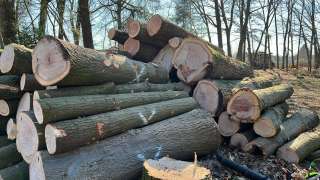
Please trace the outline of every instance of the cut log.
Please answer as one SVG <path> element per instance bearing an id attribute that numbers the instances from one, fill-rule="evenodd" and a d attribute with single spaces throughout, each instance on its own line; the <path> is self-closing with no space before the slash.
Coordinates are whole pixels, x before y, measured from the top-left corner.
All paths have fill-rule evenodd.
<path id="1" fill-rule="evenodd" d="M 16 120 L 12 118 L 10 118 L 10 119 L 7 123 L 6 131 L 7 135 L 7 138 L 11 140 L 15 140 L 16 139 L 17 131 Z"/>
<path id="2" fill-rule="evenodd" d="M 0 150 L 0 169 L 3 169 L 11 166 L 21 161 L 22 159 L 19 153 L 16 148 L 16 144 L 14 143 L 13 143 L 6 146 L 1 147 Z"/>
<path id="3" fill-rule="evenodd" d="M 20 100 L 14 99 L 16 100 L 8 100 L 0 99 L 0 115 L 3 116 L 11 116 L 16 113 L 19 101 Z"/>
<path id="4" fill-rule="evenodd" d="M 127 32 L 124 32 L 114 28 L 111 28 L 108 32 L 108 37 L 110 40 L 114 40 L 114 41 L 118 42 L 118 43 L 123 45 L 126 40 L 127 40 L 129 36 Z"/>
<path id="5" fill-rule="evenodd" d="M 287 103 L 282 103 L 266 109 L 259 119 L 255 122 L 253 127 L 255 132 L 259 135 L 263 137 L 272 137 L 276 135 L 280 129 L 280 127 L 283 122 L 286 118 L 287 112 L 288 114 L 289 107 Z"/>
<path id="6" fill-rule="evenodd" d="M 0 170 L 0 179 L 3 180 L 28 180 L 29 178 L 29 173 L 28 166 L 25 162 L 21 162 L 17 164 L 7 168 L 3 169 Z"/>
<path id="7" fill-rule="evenodd" d="M 99 143 L 80 148 L 80 149 L 59 155 L 50 156 L 45 152 L 39 153 L 30 165 L 30 180 L 38 180 L 74 179 L 99 179 L 103 180 L 108 179 L 132 179 L 140 177 L 144 160 L 152 158 L 160 158 L 166 156 L 177 159 L 184 160 L 188 160 L 193 158 L 195 151 L 199 156 L 214 152 L 220 145 L 222 141 L 221 137 L 218 132 L 215 121 L 211 118 L 209 114 L 202 110 L 198 109 L 173 118 L 150 125 L 139 129 L 135 129 L 113 137 L 104 140 Z M 70 171 L 70 169 L 78 169 L 75 171 Z"/>
<path id="8" fill-rule="evenodd" d="M 257 133 L 256 135 L 253 129 L 251 129 L 244 132 L 240 133 L 238 133 L 234 134 L 230 139 L 230 146 L 233 147 L 241 149 L 243 149 L 247 143 L 248 144 L 251 141 L 257 137 Z"/>
<path id="9" fill-rule="evenodd" d="M 152 159 L 146 160 L 143 164 L 144 168 L 143 177 L 140 179 L 143 180 L 169 179 L 180 180 L 208 180 L 212 179 L 212 176 L 210 170 L 206 168 L 200 166 L 193 162 L 189 162 L 177 160 L 171 158 L 165 157 L 162 158 L 158 160 L 154 160 Z"/>
<path id="10" fill-rule="evenodd" d="M 169 73 L 173 66 L 172 61 L 174 54 L 175 50 L 168 45 L 167 44 L 164 48 L 163 47 L 154 59 L 153 59 L 152 63 L 156 64 L 161 67 L 165 69 L 166 69 Z"/>
<path id="11" fill-rule="evenodd" d="M 140 106 L 125 109 L 113 112 L 100 114 L 76 119 L 49 124 L 46 126 L 45 131 L 46 143 L 48 151 L 51 154 L 66 152 L 79 147 L 126 131 L 131 129 L 140 127 L 172 117 L 192 110 L 197 107 L 197 103 L 191 98 L 184 98 L 182 99 L 178 99 Z"/>
<path id="12" fill-rule="evenodd" d="M 30 93 L 29 92 L 25 92 L 21 99 L 20 100 L 19 104 L 18 105 L 16 115 L 16 119 L 19 119 L 20 113 L 21 112 L 26 111 L 30 111 L 32 108 L 32 97 Z"/>
<path id="13" fill-rule="evenodd" d="M 91 49 L 82 48 L 78 46 L 68 42 L 54 38 L 50 36 L 46 36 L 39 41 L 33 52 L 33 57 L 32 66 L 35 77 L 42 86 L 47 86 L 56 84 L 60 86 L 94 85 L 95 85 L 107 82 L 113 82 L 117 84 L 126 83 L 132 83 L 144 81 L 147 79 L 153 83 L 163 83 L 168 82 L 168 74 L 166 70 L 162 68 L 153 65 L 131 60 L 123 56 L 110 55 L 107 57 L 103 54 Z"/>
<path id="14" fill-rule="evenodd" d="M 145 83 L 128 84 L 124 84 L 118 85 L 115 87 L 115 93 L 118 94 L 130 93 L 145 92 L 164 91 L 184 91 L 188 92 L 190 91 L 190 87 L 182 83 L 176 83 L 158 84 L 154 84 L 147 82 L 143 82 Z"/>
<path id="15" fill-rule="evenodd" d="M 41 150 L 45 148 L 45 141 L 44 132 L 45 126 L 43 125 L 38 124 L 33 113 L 31 112 L 25 112 L 25 111 L 20 113 L 20 119 L 18 119 L 19 122 L 17 128 L 18 132 L 16 141 L 17 147 L 23 158 L 27 163 L 30 163 L 35 153 L 39 150 Z"/>
<path id="16" fill-rule="evenodd" d="M 320 148 L 320 125 L 317 126 L 317 127 L 310 131 L 301 134 L 293 140 L 285 144 L 278 149 L 277 153 L 277 157 L 286 161 L 290 163 L 298 163 L 302 161 L 314 151 Z"/>
<path id="17" fill-rule="evenodd" d="M 226 111 L 220 114 L 218 121 L 218 129 L 221 135 L 227 137 L 231 136 L 238 132 L 240 128 L 240 122 L 235 121 L 231 119 L 227 112 Z"/>
<path id="18" fill-rule="evenodd" d="M 9 86 L 18 87 L 19 85 L 19 76 L 15 75 L 4 75 L 0 76 L 0 83 L 1 85 L 5 85 Z"/>
<path id="19" fill-rule="evenodd" d="M 177 49 L 180 45 L 182 43 L 183 39 L 179 37 L 175 37 L 171 38 L 168 42 L 169 46 L 175 49 Z"/>
<path id="20" fill-rule="evenodd" d="M 237 91 L 230 99 L 227 106 L 227 110 L 230 115 L 236 120 L 240 120 L 242 122 L 256 122 L 260 116 L 262 110 L 275 105 L 279 103 L 283 102 L 287 99 L 292 95 L 294 90 L 291 86 L 284 84 L 278 85 L 267 88 L 255 90 L 251 90 L 248 88 L 243 88 Z"/>
<path id="21" fill-rule="evenodd" d="M 3 99 L 15 99 L 20 98 L 22 94 L 20 93 L 19 84 L 19 76 L 11 75 L 3 75 L 1 76 L 0 77 L 0 97 Z"/>
<path id="22" fill-rule="evenodd" d="M 45 124 L 59 121 L 69 119 L 76 118 L 80 116 L 85 116 L 108 112 L 135 106 L 153 103 L 163 101 L 182 98 L 188 97 L 188 93 L 183 91 L 167 91 L 163 92 L 151 92 L 131 93 L 127 94 L 107 95 L 100 95 L 78 96 L 42 99 L 33 101 L 34 112 L 38 122 L 41 124 Z"/>
<path id="23" fill-rule="evenodd" d="M 12 143 L 14 142 L 12 141 L 6 138 L 8 137 L 4 136 L 0 136 L 0 148 L 8 145 Z"/>
<path id="24" fill-rule="evenodd" d="M 30 91 L 28 92 L 32 91 L 45 89 L 45 87 L 39 84 L 37 80 L 35 78 L 33 74 L 29 74 L 23 73 L 25 74 L 22 74 L 20 81 L 20 90 L 23 91 Z"/>
<path id="25" fill-rule="evenodd" d="M 126 42 L 124 44 L 124 50 L 128 52 L 131 55 L 133 59 L 144 62 L 149 62 L 153 60 L 156 56 L 160 50 L 160 49 L 151 45 L 147 44 L 144 43 L 138 40 L 130 38 L 128 38 Z"/>
<path id="26" fill-rule="evenodd" d="M 112 47 L 108 49 L 105 51 L 105 52 L 107 59 L 108 57 L 109 56 L 113 54 L 114 55 L 120 55 L 125 56 L 129 58 L 133 58 L 132 57 L 128 52 L 123 50 L 123 47 L 120 48 L 116 47 Z"/>
<path id="27" fill-rule="evenodd" d="M 1 55 L 0 60 L 0 69 L 2 73 L 8 73 L 13 74 L 20 75 L 23 73 L 32 73 L 32 49 L 26 48 L 25 46 L 12 43 L 12 44 L 5 46 L 4 51 Z"/>
<path id="28" fill-rule="evenodd" d="M 236 60 L 226 56 L 224 54 L 220 49 L 198 39 L 192 38 L 187 38 L 183 40 L 180 46 L 176 51 L 173 60 L 173 64 L 180 74 L 179 78 L 188 84 L 193 84 L 206 77 L 214 79 L 222 79 L 235 80 L 253 76 L 253 71 L 251 67 L 247 64 L 241 61 Z"/>
<path id="29" fill-rule="evenodd" d="M 193 96 L 202 108 L 210 112 L 217 117 L 219 116 L 221 112 L 225 110 L 227 103 L 231 97 L 233 93 L 234 93 L 240 88 L 244 88 L 244 87 L 252 89 L 252 90 L 257 89 L 267 88 L 280 83 L 280 79 L 276 76 L 261 76 L 263 77 L 247 78 L 240 80 L 203 80 L 199 81 L 194 91 Z"/>
<path id="30" fill-rule="evenodd" d="M 282 123 L 280 132 L 275 136 L 271 138 L 269 138 L 259 137 L 247 144 L 244 148 L 245 151 L 250 152 L 255 152 L 260 153 L 266 156 L 268 156 L 272 154 L 276 151 L 276 149 L 282 145 L 286 142 L 296 137 L 301 133 L 311 129 L 318 125 L 319 123 L 319 119 L 317 114 L 313 111 L 306 109 L 302 109 L 297 112 L 292 115 L 292 116 Z"/>

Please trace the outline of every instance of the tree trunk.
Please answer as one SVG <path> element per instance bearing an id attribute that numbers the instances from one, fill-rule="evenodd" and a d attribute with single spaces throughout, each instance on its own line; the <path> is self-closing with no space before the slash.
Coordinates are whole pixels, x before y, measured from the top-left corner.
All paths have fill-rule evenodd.
<path id="1" fill-rule="evenodd" d="M 25 162 L 21 162 L 17 164 L 7 168 L 3 169 L 0 170 L 0 179 L 5 180 L 27 180 L 29 179 L 29 175 L 28 166 Z"/>
<path id="2" fill-rule="evenodd" d="M 249 143 L 245 146 L 245 151 L 249 152 L 253 152 L 256 151 L 261 153 L 266 156 L 268 156 L 272 154 L 276 151 L 276 149 L 282 145 L 286 142 L 296 137 L 301 133 L 305 131 L 309 130 L 313 128 L 319 124 L 319 119 L 317 113 L 307 109 L 301 109 L 301 110 L 292 115 L 292 116 L 285 121 L 284 122 L 281 126 L 282 126 L 281 131 L 275 136 L 271 138 L 265 138 L 261 137 L 257 138 Z"/>
<path id="3" fill-rule="evenodd" d="M 218 121 L 218 127 L 219 133 L 223 136 L 228 137 L 233 135 L 239 131 L 240 127 L 240 122 L 232 120 L 226 111 L 220 114 Z"/>
<path id="4" fill-rule="evenodd" d="M 241 62 L 224 55 L 223 51 L 218 48 L 208 44 L 200 40 L 191 38 L 186 38 L 182 43 L 175 53 L 173 61 L 174 66 L 178 69 L 178 74 L 181 73 L 180 79 L 188 84 L 193 84 L 205 77 L 216 79 L 229 79 L 227 80 L 241 79 L 247 77 L 253 76 L 253 71 L 249 65 L 243 62 Z"/>
<path id="5" fill-rule="evenodd" d="M 142 41 L 130 38 L 128 38 L 124 44 L 124 50 L 128 52 L 135 60 L 145 62 L 149 62 L 153 60 L 159 52 L 160 50 L 160 49 L 154 46 L 147 44 L 143 43 Z"/>
<path id="6" fill-rule="evenodd" d="M 21 161 L 22 159 L 16 148 L 16 144 L 14 143 L 13 143 L 6 146 L 0 148 L 0 160 L 1 158 L 0 165 L 0 169 L 3 169 L 11 166 Z"/>
<path id="7" fill-rule="evenodd" d="M 92 31 L 90 17 L 89 0 L 79 0 L 78 2 L 79 10 L 78 14 L 79 13 L 81 28 L 82 30 L 83 44 L 85 48 L 89 48 L 94 49 L 93 39 L 92 35 Z"/>
<path id="8" fill-rule="evenodd" d="M 211 172 L 207 168 L 198 166 L 195 162 L 189 162 L 177 160 L 168 157 L 164 157 L 158 160 L 149 159 L 143 162 L 143 175 L 141 179 L 142 180 L 157 180 L 164 179 L 185 180 L 191 179 L 202 180 L 210 180 L 212 177 Z"/>
<path id="9" fill-rule="evenodd" d="M 8 137 L 4 136 L 0 136 L 0 148 L 8 145 L 12 143 L 14 142 L 12 141 L 6 138 Z"/>
<path id="10" fill-rule="evenodd" d="M 125 42 L 129 37 L 128 33 L 123 31 L 118 30 L 114 28 L 113 28 L 109 30 L 108 33 L 108 37 L 110 40 L 114 40 L 114 41 L 118 42 L 118 43 L 123 45 Z"/>
<path id="11" fill-rule="evenodd" d="M 10 100 L 6 100 L 0 99 L 0 115 L 3 116 L 12 116 L 16 113 L 19 101 L 18 99 Z"/>
<path id="12" fill-rule="evenodd" d="M 171 38 L 168 42 L 169 46 L 172 48 L 177 49 L 180 45 L 182 43 L 183 39 L 179 37 L 175 37 Z"/>
<path id="13" fill-rule="evenodd" d="M 190 90 L 190 88 L 182 83 L 176 83 L 158 84 L 154 84 L 146 82 L 142 83 L 132 84 L 126 84 L 116 85 L 115 88 L 115 93 L 118 94 L 130 93 L 145 92 L 164 91 L 184 91 L 189 92 Z"/>
<path id="14" fill-rule="evenodd" d="M 270 76 L 264 76 L 252 78 L 250 79 L 246 78 L 242 80 L 203 80 L 199 81 L 194 91 L 193 96 L 202 108 L 210 112 L 217 117 L 218 117 L 221 112 L 225 110 L 227 104 L 233 93 L 234 93 L 240 88 L 249 88 L 253 90 L 258 89 L 266 88 L 280 83 L 279 77 L 275 75 Z"/>
<path id="15" fill-rule="evenodd" d="M 245 131 L 241 133 L 237 133 L 233 135 L 232 136 L 230 139 L 230 146 L 234 147 L 235 148 L 243 149 L 247 143 L 248 144 L 251 141 L 257 137 L 257 133 L 256 135 L 255 132 L 251 129 L 246 131 Z"/>
<path id="16" fill-rule="evenodd" d="M 66 3 L 65 0 L 57 0 L 57 4 L 58 18 L 58 22 L 59 30 L 58 37 L 59 39 L 63 39 L 64 35 L 64 28 L 63 30 L 64 23 L 64 19 L 65 3 Z"/>
<path id="17" fill-rule="evenodd" d="M 112 112 L 99 114 L 82 118 L 75 119 L 67 121 L 63 121 L 47 125 L 45 131 L 46 141 L 48 152 L 51 154 L 66 152 L 84 145 L 89 144 L 126 131 L 131 129 L 140 127 L 172 117 L 192 110 L 197 107 L 197 103 L 191 98 L 184 98 L 182 99 L 178 99 L 134 107 Z"/>
<path id="18" fill-rule="evenodd" d="M 291 86 L 285 84 L 281 84 L 267 88 L 255 90 L 251 90 L 247 88 L 243 88 L 234 93 L 230 99 L 227 106 L 227 110 L 230 115 L 236 119 L 242 122 L 256 122 L 260 116 L 262 111 L 267 108 L 275 105 L 279 103 L 283 102 L 287 99 L 292 95 L 294 90 Z"/>
<path id="19" fill-rule="evenodd" d="M 35 114 L 37 121 L 41 124 L 46 124 L 63 120 L 75 118 L 83 116 L 93 115 L 126 108 L 136 106 L 148 104 L 163 101 L 182 98 L 188 97 L 188 93 L 181 91 L 166 91 L 164 92 L 151 92 L 131 93 L 127 94 L 105 95 L 74 96 L 69 97 L 51 98 L 35 100 L 33 102 L 33 106 Z"/>
<path id="20" fill-rule="evenodd" d="M 16 42 L 17 27 L 18 25 L 16 18 L 15 5 L 15 0 L 4 0 L 0 1 L 0 35 L 1 35 L 3 39 L 3 43 L 6 45 L 11 43 Z"/>
<path id="21" fill-rule="evenodd" d="M 314 151 L 320 148 L 320 127 L 319 124 L 316 128 L 308 132 L 303 133 L 293 140 L 285 144 L 278 149 L 277 153 L 277 157 L 286 161 L 290 163 L 298 163 L 305 159 L 308 156 Z"/>
<path id="22" fill-rule="evenodd" d="M 160 50 L 160 51 L 152 61 L 152 63 L 156 64 L 165 69 L 166 69 L 169 73 L 173 66 L 172 61 L 172 60 L 174 56 L 175 50 L 175 49 L 168 45 L 165 46 L 165 47 Z"/>
<path id="23" fill-rule="evenodd" d="M 33 74 L 29 74 L 23 73 L 20 80 L 20 89 L 21 91 L 25 91 L 32 92 L 36 90 L 44 90 L 45 88 L 44 86 L 40 85 L 36 79 L 35 78 Z"/>
<path id="24" fill-rule="evenodd" d="M 55 156 L 50 156 L 45 152 L 39 153 L 31 164 L 30 169 L 30 179 L 43 180 L 60 179 L 64 178 L 69 179 L 88 179 L 93 178 L 98 180 L 113 179 L 131 179 L 136 178 L 141 175 L 144 159 L 159 158 L 166 156 L 182 160 L 192 159 L 195 151 L 200 156 L 206 154 L 211 153 L 219 147 L 222 141 L 221 137 L 217 130 L 216 124 L 209 114 L 202 110 L 198 109 L 173 118 L 150 125 L 139 129 L 135 129 L 119 135 L 104 140 L 99 143 L 80 148 L 79 150 Z M 78 171 L 68 171 L 71 167 Z"/>
<path id="25" fill-rule="evenodd" d="M 10 119 L 7 123 L 6 131 L 7 135 L 7 138 L 11 140 L 15 140 L 16 139 L 17 131 L 16 120 L 12 118 L 10 118 Z"/>
<path id="26" fill-rule="evenodd" d="M 280 127 L 283 122 L 286 118 L 286 116 L 288 112 L 289 107 L 287 103 L 284 102 L 284 103 L 279 104 L 269 108 L 264 111 L 264 112 L 259 119 L 255 122 L 253 127 L 255 132 L 259 135 L 263 137 L 272 137 L 276 135 L 280 130 Z"/>
<path id="27" fill-rule="evenodd" d="M 214 0 L 215 8 L 216 24 L 217 31 L 218 41 L 218 47 L 222 49 L 223 49 L 222 31 L 221 19 L 220 14 L 220 7 L 219 2 L 218 0 Z"/>
<path id="28" fill-rule="evenodd" d="M 168 81 L 168 75 L 166 70 L 153 65 L 131 60 L 123 56 L 111 55 L 108 58 L 104 55 L 94 50 L 80 47 L 62 40 L 56 39 L 50 36 L 47 36 L 39 41 L 34 50 L 33 57 L 33 70 L 35 77 L 41 85 L 46 86 L 56 84 L 60 86 L 92 85 L 108 82 L 114 82 L 117 84 L 130 82 L 131 83 L 143 81 L 147 79 L 151 82 L 158 83 L 164 83 Z M 53 59 L 56 63 L 50 63 Z M 50 55 L 46 53 L 51 52 Z"/>
<path id="29" fill-rule="evenodd" d="M 49 0 L 41 0 L 40 3 L 40 16 L 39 25 L 38 25 L 39 27 L 39 31 L 38 38 L 42 38 L 45 34 L 47 18 L 48 14 L 48 6 Z"/>
<path id="30" fill-rule="evenodd" d="M 25 47 L 25 46 L 12 43 L 12 44 L 5 46 L 4 51 L 1 56 L 0 59 L 0 69 L 2 73 L 7 73 L 11 74 L 20 75 L 23 73 L 32 73 L 32 50 L 28 48 Z"/>

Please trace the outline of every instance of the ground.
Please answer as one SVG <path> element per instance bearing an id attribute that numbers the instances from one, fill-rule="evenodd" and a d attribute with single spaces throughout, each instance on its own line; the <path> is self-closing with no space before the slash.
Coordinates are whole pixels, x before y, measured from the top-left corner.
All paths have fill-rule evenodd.
<path id="1" fill-rule="evenodd" d="M 219 151 L 227 158 L 256 171 L 268 176 L 272 179 L 277 179 L 281 180 L 288 179 L 304 179 L 304 177 L 310 164 L 309 160 L 296 165 L 287 163 L 282 160 L 278 159 L 273 156 L 265 158 L 259 155 L 253 155 L 241 152 L 236 149 L 232 149 L 227 146 L 226 142 Z M 257 74 L 270 73 L 275 73 L 279 75 L 283 83 L 287 83 L 293 86 L 295 91 L 292 97 L 287 101 L 290 106 L 290 114 L 300 108 L 308 108 L 314 110 L 320 115 L 320 78 L 317 73 L 316 75 L 311 75 L 303 69 L 298 71 L 294 70 L 289 72 L 278 70 L 259 71 Z M 245 179 L 242 175 L 221 165 L 217 160 L 215 154 L 212 154 L 200 159 L 200 163 L 211 170 L 214 178 L 219 179 Z"/>

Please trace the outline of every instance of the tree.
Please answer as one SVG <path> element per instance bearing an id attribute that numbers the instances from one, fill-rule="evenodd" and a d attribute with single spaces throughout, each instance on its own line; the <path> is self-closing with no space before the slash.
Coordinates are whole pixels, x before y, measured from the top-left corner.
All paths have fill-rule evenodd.
<path id="1" fill-rule="evenodd" d="M 79 5 L 79 14 L 81 27 L 82 31 L 83 43 L 84 47 L 89 48 L 94 48 L 93 41 L 91 24 L 89 6 L 89 0 L 80 0 L 78 1 Z"/>
<path id="2" fill-rule="evenodd" d="M 237 1 L 233 0 L 231 1 L 230 14 L 229 12 L 230 16 L 228 17 L 227 17 L 225 9 L 225 4 L 224 0 L 220 0 L 221 14 L 223 22 L 224 22 L 226 35 L 227 45 L 228 56 L 232 56 L 231 38 L 231 31 L 233 23 L 234 14 L 234 10 L 235 2 Z"/>
<path id="3" fill-rule="evenodd" d="M 63 39 L 65 31 L 64 33 L 64 30 L 63 26 L 64 20 L 64 16 L 65 4 L 65 0 L 57 0 L 57 4 L 58 16 L 58 27 L 59 25 L 58 37 L 59 39 Z"/>
<path id="4" fill-rule="evenodd" d="M 3 44 L 10 44 L 8 43 L 16 42 L 17 28 L 18 25 L 17 24 L 15 12 L 15 0 L 0 0 L 0 32 L 1 36 L 0 37 L 3 42 Z"/>
<path id="5" fill-rule="evenodd" d="M 45 35 L 46 27 L 48 12 L 48 5 L 50 1 L 51 0 L 41 0 L 40 3 L 40 13 L 39 26 L 38 24 L 39 29 L 38 33 L 38 37 L 41 38 Z"/>

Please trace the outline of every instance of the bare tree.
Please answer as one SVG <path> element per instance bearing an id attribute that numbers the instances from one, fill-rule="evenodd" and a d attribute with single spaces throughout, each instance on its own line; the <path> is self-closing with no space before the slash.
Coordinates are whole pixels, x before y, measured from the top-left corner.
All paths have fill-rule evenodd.
<path id="1" fill-rule="evenodd" d="M 63 39 L 65 33 L 64 32 L 63 24 L 64 22 L 64 18 L 65 4 L 65 0 L 57 0 L 57 4 L 58 16 L 58 23 L 59 29 L 58 34 L 58 38 Z"/>
<path id="2" fill-rule="evenodd" d="M 229 15 L 229 17 L 227 17 L 225 9 L 225 4 L 224 0 L 220 0 L 221 14 L 225 27 L 226 37 L 227 42 L 227 46 L 228 56 L 232 56 L 231 36 L 231 31 L 233 23 L 234 14 L 234 10 L 235 4 L 236 1 L 234 0 L 231 1 L 231 5 Z"/>
<path id="3" fill-rule="evenodd" d="M 3 42 L 4 44 L 8 44 L 14 42 L 16 42 L 17 28 L 17 24 L 15 12 L 15 0 L 0 0 L 0 32 L 2 36 Z"/>
<path id="4" fill-rule="evenodd" d="M 84 47 L 90 48 L 94 48 L 92 33 L 91 23 L 90 16 L 89 5 L 88 1 L 90 0 L 79 0 L 79 12 L 80 22 L 82 31 L 83 43 Z"/>
<path id="5" fill-rule="evenodd" d="M 41 0 L 40 3 L 40 16 L 39 23 L 38 28 L 39 26 L 38 37 L 40 38 L 44 36 L 45 35 L 46 27 L 48 12 L 48 5 L 50 1 L 51 0 Z"/>

